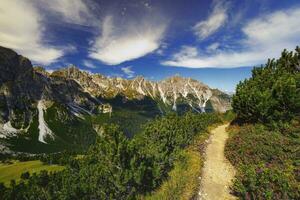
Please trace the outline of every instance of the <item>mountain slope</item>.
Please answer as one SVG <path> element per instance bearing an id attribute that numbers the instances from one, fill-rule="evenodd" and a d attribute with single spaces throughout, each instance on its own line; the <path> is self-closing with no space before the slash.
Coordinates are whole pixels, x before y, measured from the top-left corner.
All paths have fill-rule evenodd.
<path id="1" fill-rule="evenodd" d="M 118 123 L 126 134 L 130 137 L 140 130 L 141 125 L 158 116 L 173 111 L 180 114 L 190 110 L 197 112 L 211 111 L 224 112 L 230 108 L 230 97 L 218 90 L 210 89 L 207 85 L 192 79 L 176 76 L 157 82 L 148 81 L 142 77 L 137 77 L 132 80 L 117 78 L 111 78 L 98 74 L 90 74 L 80 70 L 74 66 L 58 70 L 50 74 L 41 67 L 33 67 L 29 60 L 9 49 L 0 47 L 0 138 L 0 148 L 8 152 L 12 151 L 21 151 L 34 153 L 59 151 L 63 149 L 80 149 L 85 148 L 93 142 L 97 131 L 101 130 L 101 126 L 105 123 Z"/>
<path id="2" fill-rule="evenodd" d="M 113 98 L 119 95 L 126 97 L 126 99 L 143 99 L 144 97 L 148 97 L 158 102 L 162 102 L 166 106 L 171 107 L 175 112 L 180 105 L 184 104 L 198 112 L 203 112 L 207 109 L 219 112 L 224 112 L 230 108 L 230 97 L 226 94 L 216 89 L 212 89 L 200 82 L 189 78 L 184 78 L 179 76 L 175 76 L 158 82 L 149 81 L 140 76 L 139 76 L 134 79 L 130 80 L 119 78 L 109 78 L 99 74 L 92 74 L 82 71 L 75 67 L 71 66 L 54 72 L 49 76 L 60 77 L 75 80 L 83 87 L 85 91 L 95 96 L 102 98 Z M 211 107 L 207 106 L 208 102 L 210 103 Z"/>
<path id="3" fill-rule="evenodd" d="M 92 143 L 95 136 L 95 130 L 89 125 L 85 125 L 87 122 L 75 116 L 75 114 L 84 112 L 80 110 L 73 112 L 72 107 L 80 107 L 93 111 L 97 109 L 98 101 L 83 91 L 76 81 L 62 78 L 53 78 L 33 68 L 29 60 L 6 48 L 0 48 L 0 68 L 1 72 L 0 87 L 0 133 L 1 139 L 0 143 L 1 149 L 9 152 L 6 147 L 15 151 L 24 151 L 34 153 L 52 151 L 56 151 L 68 148 L 72 149 L 74 146 L 79 149 Z M 52 133 L 51 129 L 59 124 L 63 127 L 68 127 L 52 134 L 44 134 L 45 132 Z M 50 114 L 53 107 L 60 108 L 55 110 L 55 116 L 52 123 L 46 118 Z M 75 125 L 85 127 L 84 134 L 82 129 L 75 128 Z"/>

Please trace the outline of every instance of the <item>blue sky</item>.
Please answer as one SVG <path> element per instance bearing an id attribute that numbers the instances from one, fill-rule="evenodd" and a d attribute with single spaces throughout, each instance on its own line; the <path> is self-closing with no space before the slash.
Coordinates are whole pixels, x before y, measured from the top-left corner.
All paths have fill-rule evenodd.
<path id="1" fill-rule="evenodd" d="M 92 73 L 100 73 L 110 76 L 120 76 L 126 78 L 133 78 L 140 75 L 152 80 L 159 80 L 176 74 L 186 77 L 191 77 L 201 81 L 214 88 L 232 92 L 238 82 L 250 76 L 252 67 L 265 63 L 268 58 L 277 58 L 284 48 L 292 50 L 300 43 L 300 0 L 287 0 L 283 1 L 273 0 L 177 0 L 101 0 L 0 0 L 0 45 L 10 48 L 31 59 L 34 64 L 43 66 L 50 71 L 73 64 Z"/>

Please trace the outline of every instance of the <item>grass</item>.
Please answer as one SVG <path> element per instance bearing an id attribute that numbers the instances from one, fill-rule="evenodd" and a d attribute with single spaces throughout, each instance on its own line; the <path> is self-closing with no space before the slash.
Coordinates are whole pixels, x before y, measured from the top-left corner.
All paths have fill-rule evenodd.
<path id="1" fill-rule="evenodd" d="M 178 159 L 174 162 L 174 168 L 169 172 L 168 177 L 158 189 L 152 193 L 140 199 L 147 200 L 159 200 L 164 199 L 173 200 L 183 200 L 190 199 L 194 198 L 197 194 L 200 186 L 200 182 L 199 177 L 201 177 L 201 170 L 204 164 L 204 158 L 202 155 L 205 145 L 205 140 L 207 140 L 209 136 L 209 131 L 207 131 L 198 135 L 194 141 L 194 143 L 187 148 L 183 150 L 179 153 Z M 210 126 L 209 130 L 213 128 Z"/>
<path id="2" fill-rule="evenodd" d="M 28 161 L 24 162 L 14 161 L 11 163 L 0 163 L 0 182 L 4 182 L 5 186 L 9 186 L 11 180 L 15 180 L 18 182 L 20 179 L 21 174 L 28 171 L 30 174 L 37 173 L 38 173 L 43 170 L 52 171 L 59 171 L 64 169 L 64 166 L 54 165 L 46 165 L 42 163 L 42 162 L 38 160 L 33 160 L 35 161 Z"/>

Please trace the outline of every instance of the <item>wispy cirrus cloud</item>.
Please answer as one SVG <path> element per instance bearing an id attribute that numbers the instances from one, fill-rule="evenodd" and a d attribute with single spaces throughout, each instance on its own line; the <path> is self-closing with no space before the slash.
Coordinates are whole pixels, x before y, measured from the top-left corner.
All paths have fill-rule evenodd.
<path id="1" fill-rule="evenodd" d="M 104 63 L 110 65 L 116 65 L 126 61 L 132 60 L 146 55 L 156 50 L 160 47 L 165 32 L 168 25 L 161 20 L 157 24 L 157 21 L 150 18 L 143 18 L 136 21 L 132 20 L 125 24 L 116 24 L 113 16 L 106 16 L 103 20 L 101 28 L 101 34 L 97 37 L 96 37 L 93 45 L 90 51 L 89 57 L 95 59 L 99 60 Z"/>
<path id="2" fill-rule="evenodd" d="M 39 7 L 46 10 L 46 11 L 51 12 L 54 16 L 59 17 L 59 19 L 67 23 L 77 24 L 80 25 L 91 25 L 89 24 L 94 23 L 98 20 L 97 19 L 92 13 L 92 12 L 87 5 L 83 0 L 50 0 L 52 1 L 46 0 L 33 0 L 38 6 Z M 93 2 L 89 2 L 90 5 Z"/>
<path id="3" fill-rule="evenodd" d="M 0 8 L 0 45 L 6 47 L 11 48 L 24 55 L 28 57 L 32 60 L 38 63 L 45 64 L 49 64 L 54 62 L 64 54 L 63 50 L 60 50 L 48 44 L 43 41 L 43 36 L 45 28 L 41 22 L 42 17 L 38 9 L 28 1 L 8 0 L 10 1 L 1 1 Z"/>
<path id="4" fill-rule="evenodd" d="M 133 78 L 135 74 L 135 72 L 133 71 L 131 66 L 126 66 L 128 67 L 122 67 L 121 70 L 126 74 L 127 78 Z"/>
<path id="5" fill-rule="evenodd" d="M 213 43 L 206 47 L 206 51 L 209 52 L 214 52 L 220 47 L 220 43 L 216 42 Z"/>
<path id="6" fill-rule="evenodd" d="M 205 39 L 216 32 L 220 28 L 225 24 L 228 18 L 228 13 L 227 15 L 228 8 L 228 4 L 227 4 L 222 1 L 215 1 L 215 3 L 213 3 L 213 8 L 211 13 L 206 20 L 203 20 L 196 23 L 193 27 L 194 34 L 201 40 Z"/>
<path id="7" fill-rule="evenodd" d="M 250 66 L 259 65 L 265 63 L 267 58 L 274 58 L 278 57 L 284 48 L 292 50 L 300 43 L 300 7 L 292 9 L 277 11 L 256 18 L 251 20 L 240 29 L 244 35 L 244 38 L 239 41 L 240 46 L 238 50 L 219 50 L 215 53 L 209 54 L 201 54 L 197 47 L 188 46 L 190 47 L 183 46 L 180 51 L 174 54 L 171 59 L 162 62 L 163 65 L 194 68 L 217 67 L 225 68 L 245 66 Z"/>
<path id="8" fill-rule="evenodd" d="M 39 64 L 48 65 L 57 61 L 66 54 L 75 52 L 77 48 L 73 45 L 65 44 L 62 46 L 58 46 L 50 45 L 49 36 L 49 30 L 47 30 L 47 25 L 49 19 L 51 21 L 52 17 L 60 18 L 63 22 L 75 24 L 86 24 L 88 20 L 94 17 L 85 3 L 81 0 L 76 1 L 68 0 L 54 0 L 50 1 L 42 0 L 35 0 L 25 1 L 12 0 L 6 1 L 2 0 L 0 6 L 0 45 L 13 49 L 32 60 L 34 62 Z"/>
<path id="9" fill-rule="evenodd" d="M 83 65 L 87 67 L 88 68 L 94 69 L 97 68 L 95 64 L 94 66 L 94 63 L 88 60 L 84 60 L 83 63 Z"/>

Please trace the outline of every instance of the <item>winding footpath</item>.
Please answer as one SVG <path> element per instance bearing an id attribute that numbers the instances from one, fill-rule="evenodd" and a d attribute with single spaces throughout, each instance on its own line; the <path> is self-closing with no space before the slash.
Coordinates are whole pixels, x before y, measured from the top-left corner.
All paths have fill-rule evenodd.
<path id="1" fill-rule="evenodd" d="M 233 167 L 225 157 L 224 153 L 225 143 L 228 138 L 228 134 L 226 131 L 226 127 L 229 125 L 222 125 L 212 130 L 208 145 L 207 145 L 205 158 L 206 160 L 203 168 L 199 196 L 198 200 L 226 200 L 237 199 L 230 194 L 229 188 L 235 175 L 235 171 Z"/>

